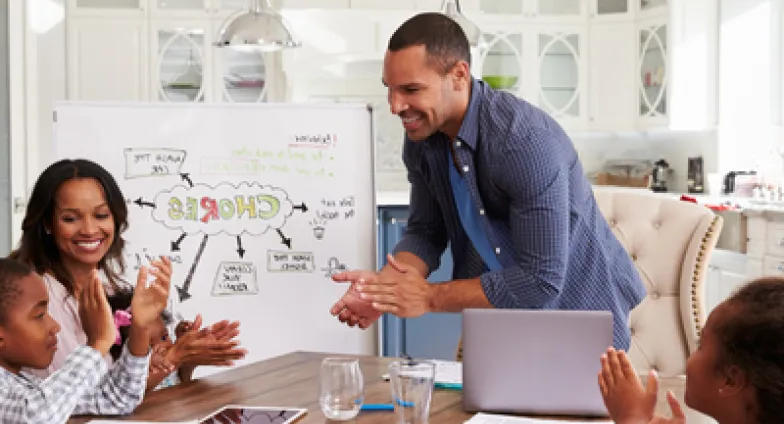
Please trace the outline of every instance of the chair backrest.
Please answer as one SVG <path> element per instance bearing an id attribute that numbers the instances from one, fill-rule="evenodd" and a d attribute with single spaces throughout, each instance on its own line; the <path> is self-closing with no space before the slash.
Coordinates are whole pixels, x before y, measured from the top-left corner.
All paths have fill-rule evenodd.
<path id="1" fill-rule="evenodd" d="M 715 246 L 723 223 L 722 218 L 706 207 L 663 195 L 637 190 L 596 187 L 594 193 L 599 208 L 614 233 L 633 260 L 647 288 L 647 297 L 632 311 L 629 324 L 632 334 L 632 344 L 628 354 L 637 371 L 644 376 L 652 368 L 662 376 L 677 376 L 685 373 L 685 365 L 689 355 L 696 349 L 699 336 L 705 322 L 704 289 L 708 259 Z"/>

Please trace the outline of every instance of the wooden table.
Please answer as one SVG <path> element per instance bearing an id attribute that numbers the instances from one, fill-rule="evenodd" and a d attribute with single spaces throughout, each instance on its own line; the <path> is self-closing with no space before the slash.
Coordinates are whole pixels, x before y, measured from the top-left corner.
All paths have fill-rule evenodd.
<path id="1" fill-rule="evenodd" d="M 347 356 L 309 352 L 297 352 L 232 369 L 191 382 L 153 392 L 144 401 L 133 414 L 122 418 L 128 420 L 167 421 L 192 420 L 204 417 L 226 404 L 265 406 L 303 407 L 308 409 L 308 414 L 297 424 L 330 423 L 321 412 L 318 402 L 320 363 L 326 357 Z M 382 358 L 374 356 L 359 356 L 365 380 L 365 403 L 389 403 L 391 399 L 389 384 L 381 379 L 381 375 L 387 372 L 387 365 L 396 358 Z M 451 424 L 462 423 L 474 414 L 462 412 L 462 400 L 460 391 L 434 390 L 431 406 L 430 424 Z M 388 411 L 368 412 L 362 411 L 352 423 L 395 423 L 394 414 Z M 70 423 L 85 423 L 90 419 L 83 417 L 71 418 Z"/>

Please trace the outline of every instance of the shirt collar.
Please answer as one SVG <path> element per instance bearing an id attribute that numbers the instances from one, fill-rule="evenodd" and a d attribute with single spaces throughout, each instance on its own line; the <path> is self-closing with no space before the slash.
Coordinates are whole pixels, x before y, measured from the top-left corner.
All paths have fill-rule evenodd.
<path id="1" fill-rule="evenodd" d="M 483 88 L 478 80 L 472 77 L 470 97 L 468 106 L 459 130 L 457 136 L 460 140 L 470 146 L 472 150 L 476 150 L 479 133 L 479 110 L 481 105 Z"/>

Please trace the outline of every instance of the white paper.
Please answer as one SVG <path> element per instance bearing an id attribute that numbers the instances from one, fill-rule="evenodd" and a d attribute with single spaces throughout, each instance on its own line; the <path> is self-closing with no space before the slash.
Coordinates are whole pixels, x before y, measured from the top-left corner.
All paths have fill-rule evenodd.
<path id="1" fill-rule="evenodd" d="M 452 384 L 462 384 L 462 362 L 436 360 L 432 360 L 436 367 L 435 376 L 435 383 Z"/>
<path id="2" fill-rule="evenodd" d="M 498 415 L 482 413 L 478 413 L 464 423 L 467 424 L 567 424 L 586 423 L 613 424 L 613 421 L 592 421 L 570 420 L 559 420 L 537 419 L 532 418 Z"/>

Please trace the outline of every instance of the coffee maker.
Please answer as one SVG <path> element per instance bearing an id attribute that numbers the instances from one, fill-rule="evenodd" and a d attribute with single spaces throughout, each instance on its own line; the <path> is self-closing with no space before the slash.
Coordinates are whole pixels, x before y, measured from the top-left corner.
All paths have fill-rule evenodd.
<path id="1" fill-rule="evenodd" d="M 698 194 L 705 193 L 704 184 L 703 161 L 702 157 L 690 157 L 688 160 L 688 165 L 687 172 L 688 176 L 687 185 L 689 193 Z"/>
<path id="2" fill-rule="evenodd" d="M 651 174 L 651 178 L 650 187 L 652 191 L 657 192 L 667 192 L 667 177 L 669 170 L 669 165 L 663 158 L 654 163 L 654 167 Z"/>

